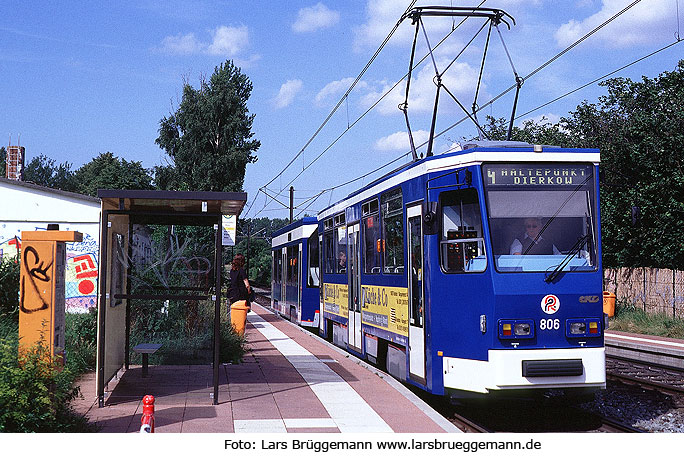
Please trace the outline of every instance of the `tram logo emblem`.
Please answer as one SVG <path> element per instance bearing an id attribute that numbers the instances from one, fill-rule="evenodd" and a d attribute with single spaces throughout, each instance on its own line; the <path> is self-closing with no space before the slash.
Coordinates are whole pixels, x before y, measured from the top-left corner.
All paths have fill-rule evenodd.
<path id="1" fill-rule="evenodd" d="M 560 300 L 554 295 L 550 294 L 543 297 L 541 301 L 541 308 L 545 313 L 550 315 L 554 314 L 559 310 L 560 306 Z"/>

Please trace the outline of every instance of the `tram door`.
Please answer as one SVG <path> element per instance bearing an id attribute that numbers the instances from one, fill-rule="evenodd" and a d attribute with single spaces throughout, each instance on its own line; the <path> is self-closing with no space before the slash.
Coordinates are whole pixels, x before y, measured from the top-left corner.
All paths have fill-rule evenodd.
<path id="1" fill-rule="evenodd" d="M 293 319 L 298 325 L 301 318 L 302 300 L 302 291 L 303 283 L 305 283 L 305 278 L 303 273 L 303 268 L 305 265 L 302 258 L 302 243 L 299 243 L 298 248 L 297 258 L 295 264 L 296 272 L 294 276 L 297 283 L 296 286 L 297 286 L 296 311 L 295 316 Z"/>
<path id="2" fill-rule="evenodd" d="M 282 281 L 281 286 L 281 293 L 280 312 L 284 315 L 288 314 L 287 307 L 288 303 L 287 296 L 287 285 L 288 281 L 287 276 L 287 247 L 282 248 L 281 261 L 281 277 Z"/>
<path id="3" fill-rule="evenodd" d="M 423 272 L 423 244 L 421 206 L 415 205 L 407 208 L 408 256 L 409 317 L 409 373 L 414 380 L 425 382 L 425 364 L 424 305 Z"/>
<path id="4" fill-rule="evenodd" d="M 360 225 L 357 223 L 348 227 L 348 243 L 347 245 L 348 255 L 347 259 L 348 263 L 347 271 L 348 275 L 348 304 L 349 308 L 348 313 L 349 317 L 348 322 L 348 345 L 356 350 L 360 351 L 362 346 L 360 298 L 361 289 L 360 284 L 359 255 L 358 247 L 359 245 L 359 233 Z"/>

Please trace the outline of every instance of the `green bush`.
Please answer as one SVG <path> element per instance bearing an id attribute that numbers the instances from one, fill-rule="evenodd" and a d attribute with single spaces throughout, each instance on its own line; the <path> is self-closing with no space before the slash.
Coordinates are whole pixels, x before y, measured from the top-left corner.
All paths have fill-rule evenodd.
<path id="1" fill-rule="evenodd" d="M 16 337 L 5 337 L 0 340 L 0 432 L 87 432 L 95 430 L 88 422 L 86 418 L 73 412 L 68 404 L 79 393 L 73 386 L 75 375 L 68 369 L 61 370 L 50 361 L 47 348 L 40 345 L 25 353 L 18 359 L 18 341 Z"/>
<path id="2" fill-rule="evenodd" d="M 66 367 L 75 375 L 80 375 L 86 372 L 94 370 L 96 365 L 97 341 L 97 310 L 93 308 L 87 313 L 66 313 L 65 347 L 66 355 Z"/>
<path id="3" fill-rule="evenodd" d="M 244 337 L 237 334 L 232 325 L 226 316 L 222 315 L 220 332 L 221 338 L 219 353 L 219 360 L 222 364 L 227 362 L 236 363 L 240 362 L 246 350 L 245 345 L 246 343 Z"/>
<path id="4" fill-rule="evenodd" d="M 19 286 L 20 268 L 18 256 L 11 258 L 0 258 L 0 321 L 5 320 L 18 321 L 19 305 Z"/>

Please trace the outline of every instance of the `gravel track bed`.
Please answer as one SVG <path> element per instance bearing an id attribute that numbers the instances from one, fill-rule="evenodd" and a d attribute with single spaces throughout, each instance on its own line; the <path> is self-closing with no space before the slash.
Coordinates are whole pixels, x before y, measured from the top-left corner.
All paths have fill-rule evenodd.
<path id="1" fill-rule="evenodd" d="M 684 407 L 680 407 L 684 401 L 678 401 L 675 397 L 663 394 L 656 391 L 643 389 L 636 385 L 629 385 L 609 380 L 607 384 L 607 388 L 596 393 L 594 401 L 583 404 L 579 407 L 585 410 L 614 419 L 643 430 L 651 432 L 677 433 L 684 432 Z"/>

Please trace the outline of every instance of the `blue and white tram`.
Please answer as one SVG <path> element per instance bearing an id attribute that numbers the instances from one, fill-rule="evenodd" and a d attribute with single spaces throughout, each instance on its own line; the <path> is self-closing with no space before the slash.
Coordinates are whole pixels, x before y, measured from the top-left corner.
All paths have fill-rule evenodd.
<path id="1" fill-rule="evenodd" d="M 318 226 L 316 217 L 306 217 L 286 226 L 273 233 L 272 238 L 272 256 L 273 254 L 271 309 L 283 316 L 300 325 L 314 328 L 318 328 L 319 318 L 319 303 L 320 283 Z"/>
<path id="2" fill-rule="evenodd" d="M 598 189 L 599 150 L 569 149 L 509 142 L 469 145 L 462 151 L 424 158 L 395 171 L 318 213 L 321 242 L 321 293 L 323 309 L 319 333 L 358 356 L 379 364 L 398 378 L 435 394 L 511 394 L 508 390 L 561 389 L 581 394 L 605 387 L 604 319 L 602 309 L 602 278 Z"/>

